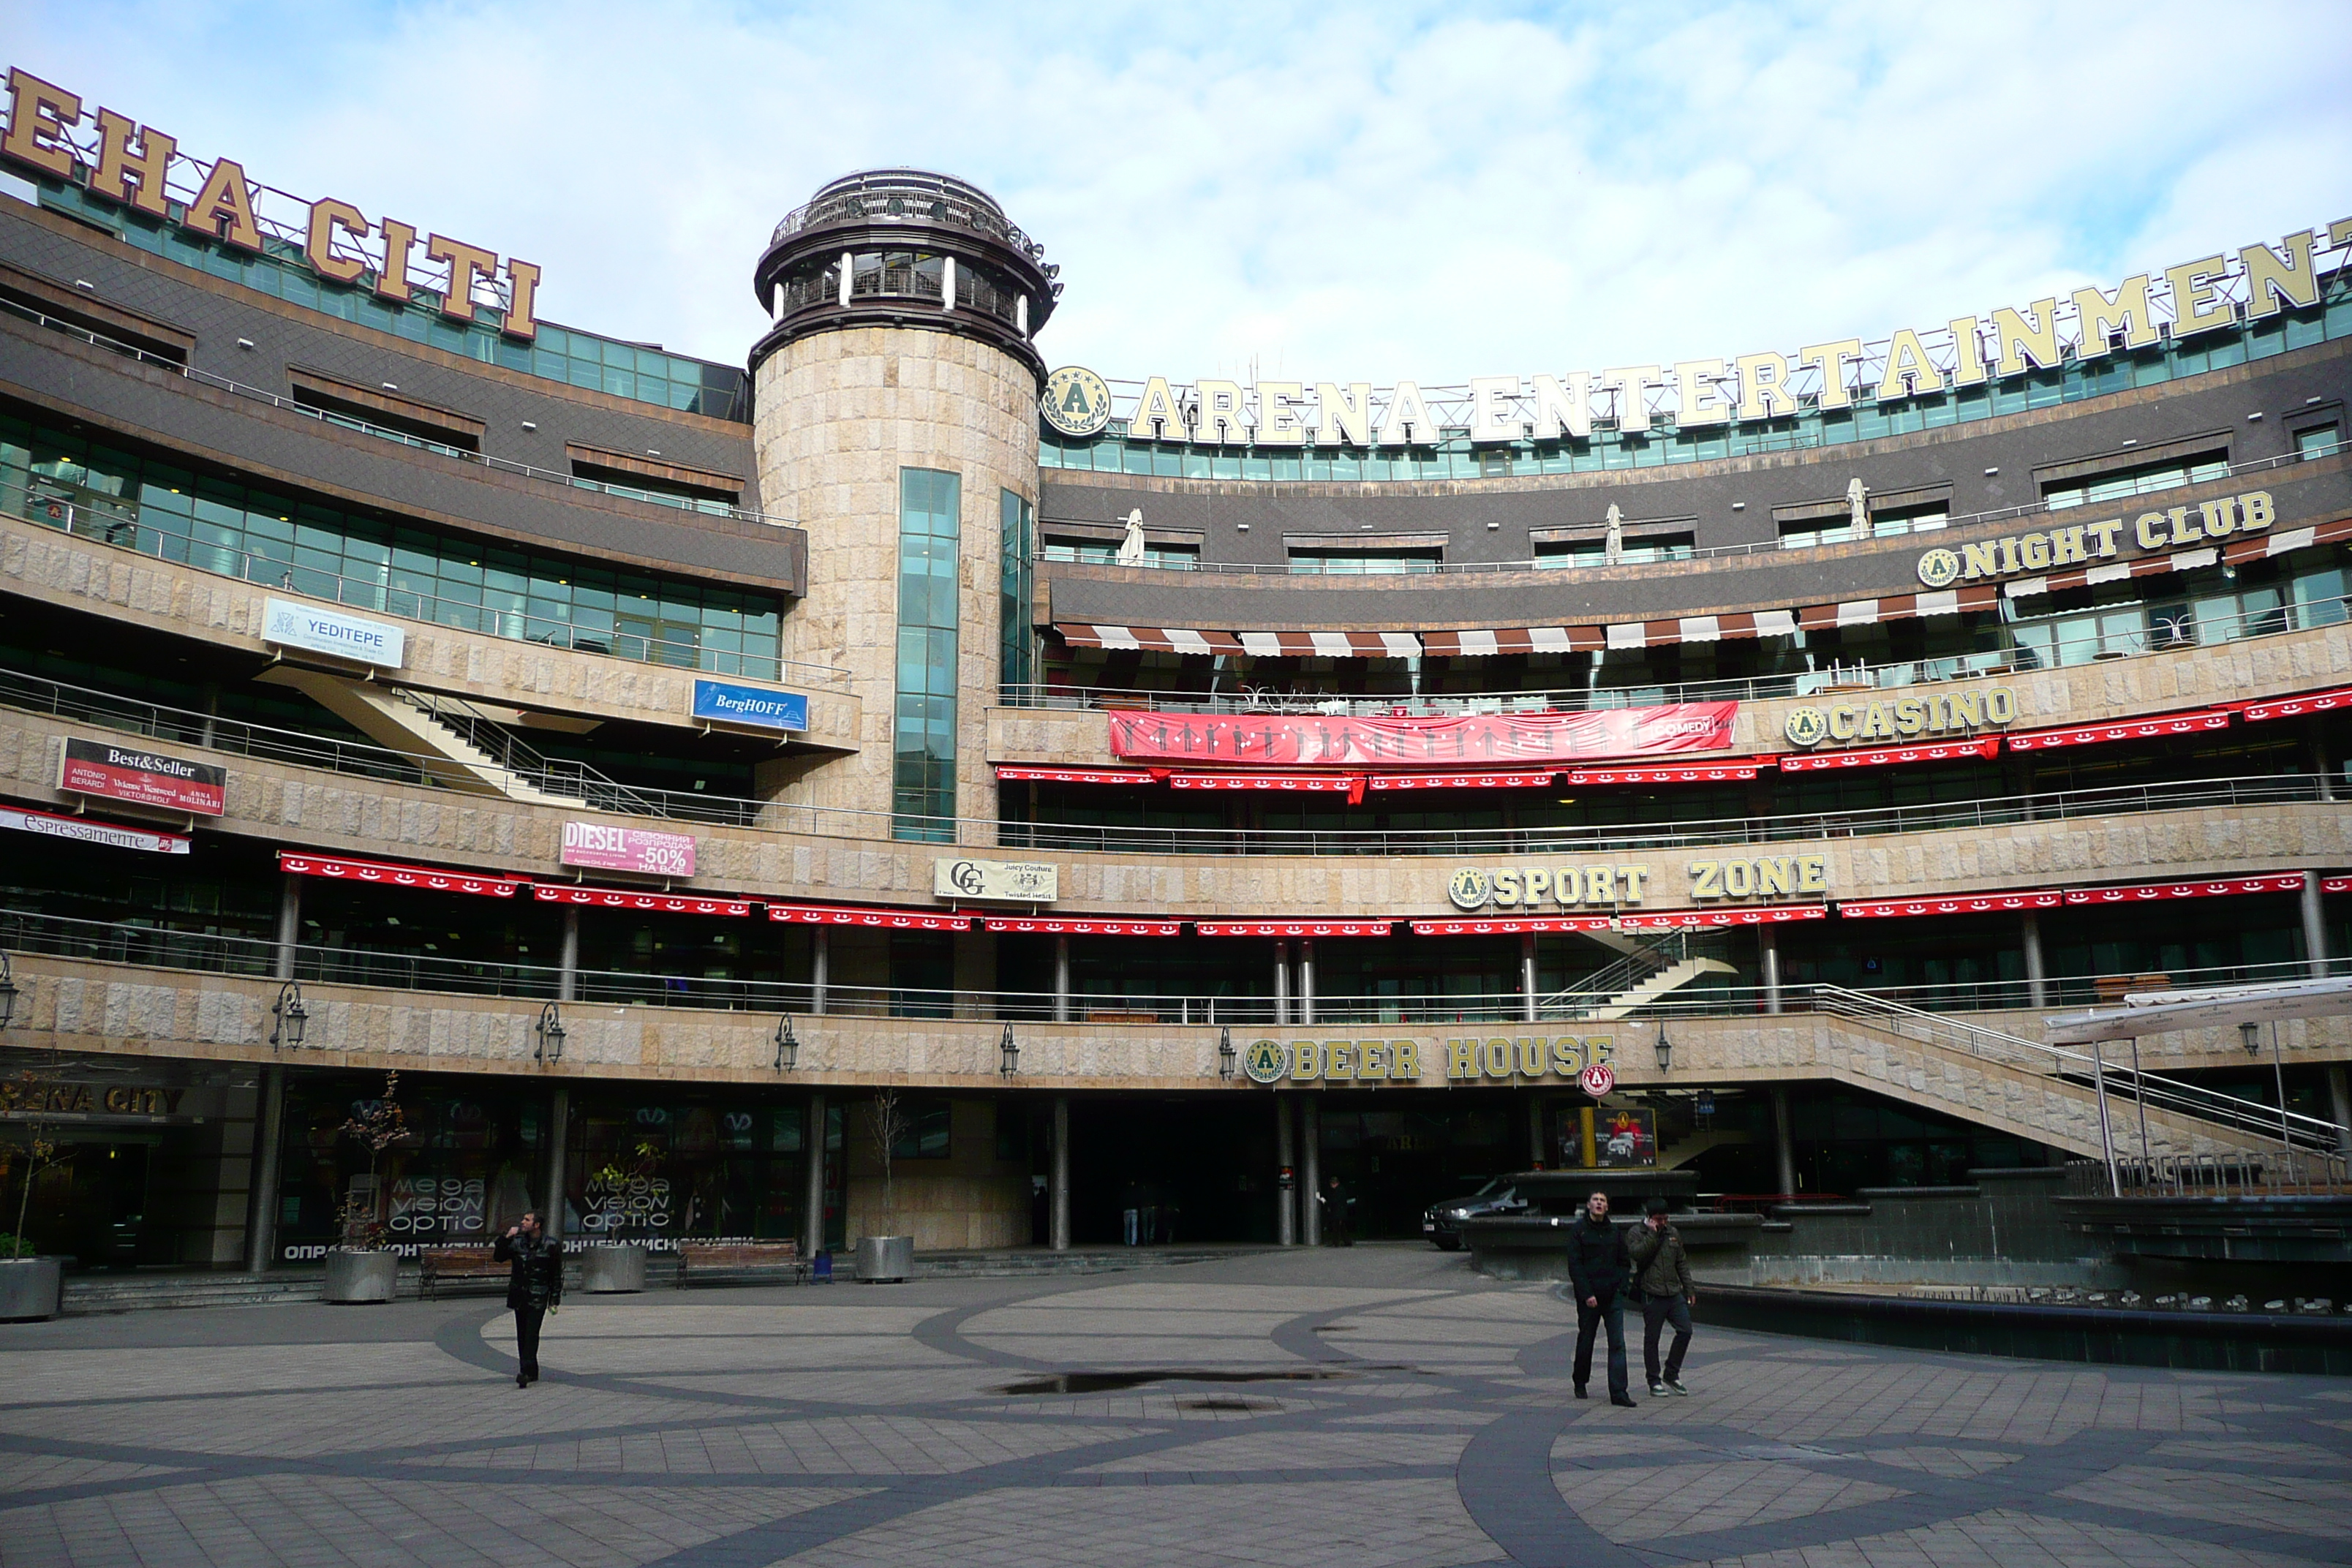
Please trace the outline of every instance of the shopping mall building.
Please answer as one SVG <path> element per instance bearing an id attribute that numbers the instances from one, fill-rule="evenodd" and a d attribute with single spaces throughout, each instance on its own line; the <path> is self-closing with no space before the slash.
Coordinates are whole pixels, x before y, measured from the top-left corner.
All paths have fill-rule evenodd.
<path id="1" fill-rule="evenodd" d="M 2138 991 L 2321 974 L 2351 941 L 2352 487 L 2342 446 L 2352 351 L 2352 219 L 2252 237 L 2066 297 L 1948 302 L 1950 319 L 1698 361 L 1419 383 L 1214 382 L 1146 364 L 1102 375 L 1051 357 L 1059 269 L 993 199 L 950 176 L 877 170 L 826 184 L 740 260 L 771 326 L 724 364 L 536 319 L 541 268 L 366 199 L 281 194 L 235 162 L 20 70 L 11 73 L 0 223 L 0 949 L 7 959 L 0 1128 L 64 1143 L 35 1194 L 36 1239 L 89 1262 L 237 1267 L 315 1258 L 350 1196 L 377 1191 L 401 1242 L 467 1241 L 552 1190 L 583 1237 L 913 1236 L 923 1248 L 1310 1238 L 1313 1181 L 1342 1176 L 1373 1234 L 1413 1235 L 1423 1205 L 1496 1172 L 1656 1160 L 1719 1194 L 1841 1193 L 2082 1158 L 2251 1157 L 2333 1144 L 2347 1117 L 2346 1020 L 2172 1032 L 2087 1055 L 2042 1045 L 2045 1016 Z M 377 1164 L 341 1129 L 394 1071 L 410 1136 Z"/>

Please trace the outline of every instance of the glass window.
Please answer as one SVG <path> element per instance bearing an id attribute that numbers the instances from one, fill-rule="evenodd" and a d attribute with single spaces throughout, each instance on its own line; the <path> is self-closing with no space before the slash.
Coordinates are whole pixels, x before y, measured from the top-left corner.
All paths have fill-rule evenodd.
<path id="1" fill-rule="evenodd" d="M 954 837 L 959 605 L 956 587 L 960 534 L 961 478 L 955 473 L 910 468 L 902 469 L 898 588 L 898 665 L 894 727 L 894 837 L 915 841 L 952 842 Z"/>
<path id="2" fill-rule="evenodd" d="M 2331 424 L 2295 432 L 2295 442 L 2298 458 L 2306 460 L 2335 455 L 2340 444 L 2340 430 L 2338 426 Z"/>

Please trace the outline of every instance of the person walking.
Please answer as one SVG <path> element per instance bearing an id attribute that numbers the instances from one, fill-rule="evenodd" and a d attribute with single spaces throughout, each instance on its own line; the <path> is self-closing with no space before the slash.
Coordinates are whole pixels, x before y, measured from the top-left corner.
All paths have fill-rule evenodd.
<path id="1" fill-rule="evenodd" d="M 506 1304 L 515 1314 L 518 1360 L 517 1387 L 526 1388 L 541 1377 L 537 1353 L 546 1312 L 561 1304 L 562 1244 L 543 1235 L 537 1214 L 526 1212 L 517 1225 L 509 1228 L 494 1244 L 493 1258 L 511 1264 Z"/>
<path id="2" fill-rule="evenodd" d="M 1604 1192 L 1591 1193 L 1584 1209 L 1570 1227 L 1568 1238 L 1569 1268 L 1580 1321 L 1572 1373 L 1576 1397 L 1587 1398 L 1596 1333 L 1605 1326 L 1608 1342 L 1607 1374 L 1612 1405 L 1629 1407 L 1636 1405 L 1630 1394 L 1622 1298 L 1632 1277 L 1632 1262 L 1624 1233 L 1609 1220 L 1610 1200 Z"/>
<path id="3" fill-rule="evenodd" d="M 1344 1247 L 1352 1246 L 1351 1212 L 1354 1201 L 1337 1175 L 1328 1178 L 1325 1193 L 1317 1194 L 1325 1210 L 1325 1241 L 1327 1245 Z"/>
<path id="4" fill-rule="evenodd" d="M 1643 1221 L 1628 1240 L 1628 1250 L 1641 1299 L 1644 1323 L 1644 1366 L 1652 1396 L 1688 1394 L 1679 1374 L 1692 1337 L 1691 1308 L 1696 1297 L 1682 1236 L 1670 1221 L 1667 1200 L 1655 1196 L 1646 1203 Z M 1670 1322 L 1675 1331 L 1662 1371 L 1658 1351 L 1662 1328 Z"/>

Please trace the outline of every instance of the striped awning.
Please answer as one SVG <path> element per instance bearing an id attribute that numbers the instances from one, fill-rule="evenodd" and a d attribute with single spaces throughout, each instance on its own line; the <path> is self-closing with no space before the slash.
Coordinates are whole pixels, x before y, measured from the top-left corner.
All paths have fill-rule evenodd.
<path id="1" fill-rule="evenodd" d="M 1369 788 L 1374 792 L 1434 789 L 1519 788 L 1549 786 L 1556 775 L 1551 771 L 1536 772 L 1370 774 Z"/>
<path id="2" fill-rule="evenodd" d="M 373 884 L 504 898 L 512 897 L 522 879 L 515 877 L 463 872 L 361 858 L 279 851 L 278 858 L 282 869 L 290 873 Z"/>
<path id="3" fill-rule="evenodd" d="M 1255 657 L 1409 658 L 1418 658 L 1423 652 L 1422 640 L 1412 633 L 1351 631 L 1272 632 L 1246 631 L 1235 633 L 1243 651 Z"/>
<path id="4" fill-rule="evenodd" d="M 1237 654 L 1243 651 L 1241 643 L 1231 632 L 1071 623 L 1056 623 L 1055 628 L 1068 646 L 1119 651 L 1155 651 L 1188 654 Z"/>
<path id="5" fill-rule="evenodd" d="M 1384 937 L 1390 935 L 1394 922 L 1389 919 L 1323 921 L 1264 920 L 1205 921 L 1194 922 L 1197 934 L 1205 937 L 1230 936 L 1264 936 L 1306 938 L 1352 936 L 1364 937 Z"/>
<path id="6" fill-rule="evenodd" d="M 2011 733 L 2004 741 L 2011 751 L 2024 752 L 2122 741 L 2166 738 L 2226 729 L 2231 716 L 2227 709 L 2211 708 L 2103 723 Z"/>
<path id="7" fill-rule="evenodd" d="M 2339 688 L 2322 691 L 2306 693 L 2243 705 L 2238 710 L 2247 721 L 2256 721 L 2295 717 L 2352 709 L 2352 688 Z"/>
<path id="8" fill-rule="evenodd" d="M 1836 910 L 1843 920 L 2033 910 L 2058 908 L 2066 896 L 2057 889 L 1958 897 L 1882 900 L 1840 900 Z"/>
<path id="9" fill-rule="evenodd" d="M 1180 934 L 1182 921 L 1042 917 L 983 917 L 983 930 L 992 932 L 1032 934 L 1067 934 L 1171 937 Z"/>
<path id="10" fill-rule="evenodd" d="M 1366 777 L 1362 774 L 1261 773 L 1234 772 L 1172 773 L 1168 776 L 1171 786 L 1179 790 L 1275 791 L 1288 793 L 1361 793 Z"/>
<path id="11" fill-rule="evenodd" d="M 860 906 L 833 906 L 771 903 L 767 909 L 771 921 L 887 930 L 962 931 L 970 929 L 971 916 L 953 911 L 909 910 Z"/>
<path id="12" fill-rule="evenodd" d="M 1668 784 L 1743 782 L 1754 779 L 1760 769 L 1773 765 L 1769 759 L 1749 758 L 1733 762 L 1708 763 L 1684 763 L 1638 766 L 1575 768 L 1564 774 L 1563 782 L 1570 785 L 1625 784 Z"/>
<path id="13" fill-rule="evenodd" d="M 1986 737 L 1977 740 L 1901 747 L 1822 752 L 1792 752 L 1780 755 L 1780 766 L 1784 773 L 1862 768 L 1920 762 L 1949 760 L 1966 756 L 1990 757 L 1996 754 L 2001 742 L 1998 737 Z"/>
<path id="14" fill-rule="evenodd" d="M 1000 782 L 1045 782 L 1085 784 L 1140 785 L 1155 783 L 1155 774 L 1151 770 L 1140 768 L 1074 768 L 1001 765 L 995 767 L 995 775 Z"/>
<path id="15" fill-rule="evenodd" d="M 1671 929 L 1680 927 L 1725 927 L 1775 924 L 1827 919 L 1828 910 L 1825 904 L 1738 906 L 1625 913 L 1617 923 L 1624 930 Z"/>
<path id="16" fill-rule="evenodd" d="M 2161 901 L 2191 898 L 2296 891 L 2303 886 L 2302 871 L 2241 878 L 2065 890 L 2064 898 L 2067 906 L 2105 905 Z"/>
<path id="17" fill-rule="evenodd" d="M 665 913 L 744 917 L 750 914 L 751 900 L 667 894 L 566 884 L 541 883 L 533 889 L 536 900 L 574 905 L 624 909 Z"/>

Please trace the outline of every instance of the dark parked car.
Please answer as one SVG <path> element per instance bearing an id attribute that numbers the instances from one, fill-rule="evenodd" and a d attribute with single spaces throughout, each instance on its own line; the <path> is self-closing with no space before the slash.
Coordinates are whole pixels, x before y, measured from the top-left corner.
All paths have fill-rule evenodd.
<path id="1" fill-rule="evenodd" d="M 1442 1250 L 1459 1250 L 1463 1245 L 1461 1223 L 1470 1217 L 1526 1212 L 1530 1202 L 1517 1193 L 1511 1177 L 1495 1177 L 1470 1194 L 1442 1201 L 1423 1211 L 1423 1236 Z"/>

